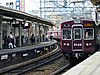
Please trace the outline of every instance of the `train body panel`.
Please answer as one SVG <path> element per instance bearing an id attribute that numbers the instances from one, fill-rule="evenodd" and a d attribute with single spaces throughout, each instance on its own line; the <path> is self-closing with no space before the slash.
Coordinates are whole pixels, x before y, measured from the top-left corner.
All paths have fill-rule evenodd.
<path id="1" fill-rule="evenodd" d="M 94 21 L 90 20 L 78 19 L 74 19 L 76 20 L 66 21 L 62 23 L 61 24 L 61 41 L 60 43 L 62 52 L 64 53 L 62 54 L 71 54 L 75 53 L 73 54 L 77 53 L 81 53 L 86 54 L 84 53 L 90 54 L 94 53 L 96 50 L 95 51 L 96 45 L 96 39 L 95 28 L 96 26 Z"/>

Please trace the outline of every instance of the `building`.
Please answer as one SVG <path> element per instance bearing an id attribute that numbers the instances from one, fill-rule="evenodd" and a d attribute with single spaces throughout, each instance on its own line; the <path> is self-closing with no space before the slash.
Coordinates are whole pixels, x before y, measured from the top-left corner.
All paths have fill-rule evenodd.
<path id="1" fill-rule="evenodd" d="M 0 5 L 3 6 L 14 9 L 22 11 L 29 13 L 33 15 L 35 15 L 39 16 L 39 1 L 27 0 L 0 0 Z"/>

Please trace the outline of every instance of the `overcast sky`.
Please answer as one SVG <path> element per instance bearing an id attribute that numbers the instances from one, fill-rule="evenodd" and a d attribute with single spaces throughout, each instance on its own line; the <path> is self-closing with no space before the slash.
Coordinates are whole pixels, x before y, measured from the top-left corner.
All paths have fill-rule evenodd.
<path id="1" fill-rule="evenodd" d="M 40 3 L 39 5 L 39 0 L 35 1 L 37 0 L 29 0 L 31 1 L 27 0 L 25 2 L 26 11 L 27 10 L 39 10 L 40 6 L 39 8 Z"/>

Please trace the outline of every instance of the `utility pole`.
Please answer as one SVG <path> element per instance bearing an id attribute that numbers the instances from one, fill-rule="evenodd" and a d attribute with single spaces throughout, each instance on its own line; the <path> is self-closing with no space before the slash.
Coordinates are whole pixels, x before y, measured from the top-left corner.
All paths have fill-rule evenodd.
<path id="1" fill-rule="evenodd" d="M 42 15 L 41 4 L 42 3 L 41 0 L 40 1 L 40 17 L 42 17 Z"/>

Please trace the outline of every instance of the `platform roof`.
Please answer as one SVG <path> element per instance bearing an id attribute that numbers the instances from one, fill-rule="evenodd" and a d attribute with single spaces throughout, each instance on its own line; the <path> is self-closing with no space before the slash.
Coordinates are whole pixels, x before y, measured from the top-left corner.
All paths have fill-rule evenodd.
<path id="1" fill-rule="evenodd" d="M 100 0 L 91 0 L 91 2 L 95 5 L 100 5 Z"/>
<path id="2" fill-rule="evenodd" d="M 26 20 L 40 23 L 45 24 L 50 26 L 54 26 L 54 23 L 52 21 L 44 19 L 35 15 L 32 15 L 28 13 L 21 11 L 9 8 L 2 6 L 0 6 L 0 15 L 2 16 L 9 17 L 15 19 L 17 18 L 18 19 Z"/>

